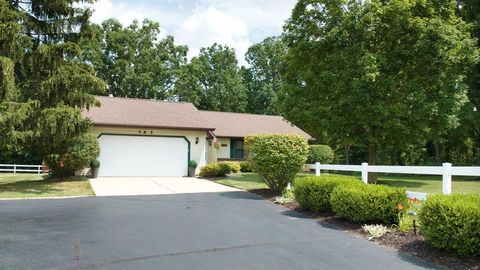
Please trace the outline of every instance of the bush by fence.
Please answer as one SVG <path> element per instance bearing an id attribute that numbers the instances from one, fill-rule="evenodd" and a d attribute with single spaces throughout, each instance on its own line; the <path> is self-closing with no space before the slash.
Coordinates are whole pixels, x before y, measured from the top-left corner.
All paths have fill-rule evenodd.
<path id="1" fill-rule="evenodd" d="M 424 204 L 420 213 L 419 218 L 422 234 L 425 238 L 432 246 L 443 249 L 451 250 L 461 256 L 480 255 L 480 195 L 476 194 L 454 194 L 450 195 L 430 195 Z"/>
<path id="2" fill-rule="evenodd" d="M 331 211 L 330 198 L 332 192 L 337 186 L 350 185 L 364 185 L 358 178 L 351 176 L 330 175 L 326 174 L 318 177 L 316 176 L 303 177 L 296 180 L 294 186 L 294 192 L 296 200 L 304 209 L 306 209 L 317 212 L 324 211 Z"/>
<path id="3" fill-rule="evenodd" d="M 349 185 L 336 187 L 332 192 L 330 202 L 333 212 L 339 216 L 354 222 L 381 223 L 382 224 L 394 223 L 398 221 L 399 205 L 407 206 L 408 201 L 405 189 L 378 185 L 368 185 L 359 185 L 353 186 Z"/>

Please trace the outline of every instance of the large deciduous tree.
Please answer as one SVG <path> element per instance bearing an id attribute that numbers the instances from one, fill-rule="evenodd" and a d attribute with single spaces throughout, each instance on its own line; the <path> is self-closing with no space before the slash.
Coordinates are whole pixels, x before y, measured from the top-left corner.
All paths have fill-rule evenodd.
<path id="1" fill-rule="evenodd" d="M 52 169 L 55 176 L 64 176 L 72 173 L 72 169 L 67 168 L 69 146 L 87 131 L 91 123 L 81 116 L 81 110 L 97 105 L 93 93 L 100 93 L 104 88 L 103 80 L 95 77 L 93 67 L 80 61 L 82 52 L 78 42 L 88 24 L 88 19 L 91 13 L 90 9 L 80 6 L 80 1 L 89 3 L 92 1 L 68 0 L 48 1 L 44 0 L 26 1 L 11 0 L 0 2 L 0 37 L 2 41 L 0 47 L 1 78 L 2 88 L 0 92 L 0 129 L 1 133 L 0 148 L 15 151 L 19 148 L 26 148 L 46 161 Z"/>
<path id="2" fill-rule="evenodd" d="M 190 63 L 182 68 L 176 86 L 176 93 L 180 100 L 191 102 L 200 109 L 217 111 L 244 112 L 246 107 L 246 89 L 243 83 L 234 50 L 226 46 L 219 45 L 215 43 L 211 46 L 200 50 L 199 56 L 193 57 Z"/>
<path id="3" fill-rule="evenodd" d="M 88 30 L 87 40 L 82 40 L 82 45 L 85 49 L 84 60 L 94 66 L 98 76 L 108 84 L 106 93 L 115 96 L 164 100 L 170 98 L 179 70 L 186 62 L 187 47 L 175 45 L 173 37 L 169 36 L 159 40 L 160 30 L 159 23 L 148 20 L 144 20 L 141 24 L 137 21 L 124 28 L 118 20 L 110 19 L 105 21 L 100 25 L 91 25 Z"/>
<path id="4" fill-rule="evenodd" d="M 284 57 L 286 53 L 286 47 L 279 37 L 269 37 L 259 43 L 252 45 L 248 50 L 245 56 L 246 62 L 250 65 L 247 67 L 242 67 L 242 73 L 244 78 L 244 82 L 247 88 L 247 104 L 246 111 L 250 113 L 265 114 L 277 114 L 277 95 L 280 91 L 282 84 L 280 71 L 282 66 Z"/>
<path id="5" fill-rule="evenodd" d="M 398 0 L 382 1 L 378 0 L 366 1 L 353 0 L 349 1 L 301 0 L 296 5 L 285 27 L 285 41 L 289 49 L 286 62 L 285 79 L 286 83 L 282 111 L 287 118 L 315 136 L 327 132 L 328 136 L 345 143 L 366 143 L 369 147 L 369 164 L 376 164 L 377 149 L 389 146 L 400 146 L 443 134 L 448 130 L 458 125 L 458 113 L 467 99 L 467 86 L 464 79 L 470 67 L 475 63 L 478 53 L 468 25 L 455 15 L 455 1 L 416 1 Z"/>

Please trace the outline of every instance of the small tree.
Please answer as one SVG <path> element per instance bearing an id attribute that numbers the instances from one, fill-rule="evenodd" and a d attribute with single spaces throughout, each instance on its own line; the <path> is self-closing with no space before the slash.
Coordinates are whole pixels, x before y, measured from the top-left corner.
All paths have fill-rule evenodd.
<path id="1" fill-rule="evenodd" d="M 248 157 L 254 169 L 263 179 L 270 189 L 280 193 L 287 187 L 288 183 L 292 182 L 295 176 L 301 169 L 307 158 L 308 150 L 308 145 L 306 139 L 297 135 L 255 135 L 245 137 L 245 148 L 248 153 Z"/>

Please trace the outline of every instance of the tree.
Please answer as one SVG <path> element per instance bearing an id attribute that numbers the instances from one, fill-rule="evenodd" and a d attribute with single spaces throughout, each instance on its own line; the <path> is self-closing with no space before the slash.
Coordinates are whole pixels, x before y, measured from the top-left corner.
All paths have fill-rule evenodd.
<path id="1" fill-rule="evenodd" d="M 243 84 L 234 50 L 226 46 L 215 44 L 206 48 L 201 48 L 199 56 L 193 57 L 190 63 L 182 68 L 176 86 L 175 91 L 181 101 L 187 101 L 192 103 L 199 108 L 205 110 L 240 112 L 244 112 L 246 105 L 246 90 Z"/>
<path id="2" fill-rule="evenodd" d="M 251 113 L 264 114 L 278 114 L 276 106 L 277 100 L 277 95 L 280 91 L 282 84 L 280 71 L 282 66 L 284 57 L 286 53 L 286 48 L 281 39 L 277 37 L 270 37 L 265 39 L 261 42 L 253 45 L 249 48 L 245 56 L 247 62 L 250 67 L 243 67 L 242 70 L 243 79 L 247 88 L 247 104 L 246 111 Z"/>
<path id="3" fill-rule="evenodd" d="M 159 23 L 148 20 L 144 20 L 141 24 L 136 20 L 130 25 L 124 28 L 118 20 L 114 19 L 105 20 L 101 25 L 93 25 L 89 27 L 88 34 L 82 44 L 86 51 L 84 55 L 84 61 L 92 64 L 96 71 L 97 75 L 107 83 L 107 94 L 117 96 L 164 100 L 171 98 L 178 71 L 186 62 L 187 47 L 175 45 L 172 35 L 158 41 L 160 30 Z"/>
<path id="4" fill-rule="evenodd" d="M 302 0 L 297 3 L 285 27 L 285 41 L 289 49 L 286 59 L 285 82 L 285 95 L 282 101 L 282 111 L 288 119 L 314 136 L 327 132 L 330 137 L 346 144 L 366 143 L 369 147 L 369 164 L 376 164 L 378 147 L 397 147 L 418 142 L 433 134 L 440 134 L 458 125 L 458 112 L 466 101 L 467 88 L 464 77 L 477 58 L 475 42 L 470 35 L 468 25 L 455 15 L 455 3 L 449 0 L 437 2 L 396 0 L 388 1 L 312 1 Z"/>
<path id="5" fill-rule="evenodd" d="M 24 1 L 12 0 L 0 2 L 1 21 L 0 22 L 2 43 L 0 51 L 2 76 L 0 81 L 7 87 L 2 88 L 0 109 L 2 113 L 0 119 L 0 129 L 5 138 L 0 140 L 0 148 L 15 151 L 21 147 L 49 161 L 48 157 L 54 155 L 59 156 L 55 163 L 50 163 L 55 176 L 66 176 L 60 165 L 65 158 L 71 141 L 87 132 L 90 122 L 81 116 L 81 110 L 98 104 L 92 94 L 101 92 L 104 88 L 104 82 L 96 77 L 92 67 L 80 61 L 82 51 L 77 43 L 87 25 L 91 11 L 87 8 L 78 7 L 78 2 L 91 2 L 66 0 L 54 1 Z"/>

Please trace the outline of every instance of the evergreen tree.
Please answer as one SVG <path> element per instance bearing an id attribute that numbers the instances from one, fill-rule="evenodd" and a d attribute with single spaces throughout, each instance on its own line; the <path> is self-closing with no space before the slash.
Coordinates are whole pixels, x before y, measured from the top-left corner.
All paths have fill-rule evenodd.
<path id="1" fill-rule="evenodd" d="M 52 169 L 55 176 L 64 176 L 72 173 L 72 169 L 65 165 L 69 162 L 67 154 L 69 146 L 75 138 L 87 132 L 90 125 L 89 121 L 81 116 L 81 110 L 98 105 L 92 93 L 102 92 L 105 86 L 102 80 L 96 77 L 91 66 L 81 61 L 82 51 L 78 43 L 84 32 L 89 23 L 90 9 L 80 6 L 79 3 L 89 3 L 93 1 L 69 0 L 59 0 L 55 1 L 41 0 L 22 1 L 16 0 L 5 1 L 1 0 L 1 39 L 8 42 L 2 44 L 0 53 L 2 75 L 0 82 L 6 86 L 0 94 L 1 100 L 0 108 L 5 112 L 0 119 L 0 129 L 7 139 L 0 141 L 1 149 L 14 149 L 13 145 L 28 148 L 46 161 Z"/>

